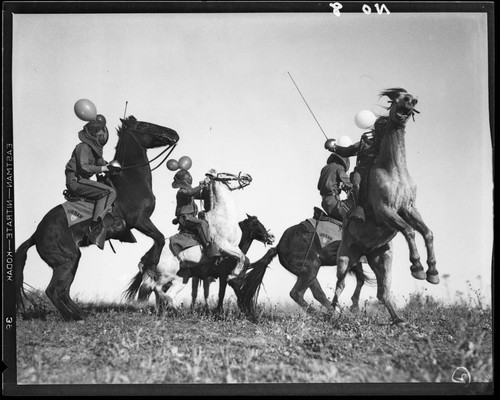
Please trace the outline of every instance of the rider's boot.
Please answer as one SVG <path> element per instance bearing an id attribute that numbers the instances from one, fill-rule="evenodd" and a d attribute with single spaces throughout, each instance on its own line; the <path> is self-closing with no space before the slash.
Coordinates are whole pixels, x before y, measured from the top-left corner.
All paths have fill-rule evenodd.
<path id="1" fill-rule="evenodd" d="M 101 218 L 100 217 L 97 221 L 93 221 L 89 229 L 89 242 L 95 244 L 102 250 L 104 247 L 106 236 L 106 231 L 104 228 L 103 222 Z"/>
<path id="2" fill-rule="evenodd" d="M 359 185 L 353 185 L 352 195 L 354 204 L 355 206 L 351 213 L 351 217 L 355 219 L 363 222 L 365 221 L 365 217 L 364 210 L 359 204 Z"/>
<path id="3" fill-rule="evenodd" d="M 214 258 L 220 256 L 221 254 L 218 250 L 217 246 L 212 242 L 208 240 L 207 233 L 203 228 L 199 228 L 198 232 L 202 246 L 204 250 L 204 254 L 208 257 L 210 258 Z"/>
<path id="4" fill-rule="evenodd" d="M 205 253 L 209 258 L 213 258 L 221 256 L 221 254 L 218 249 L 216 245 L 212 242 L 211 241 L 205 249 Z"/>
<path id="5" fill-rule="evenodd" d="M 360 206 L 356 206 L 352 212 L 351 215 L 353 218 L 363 222 L 365 221 L 365 216 L 363 208 Z"/>

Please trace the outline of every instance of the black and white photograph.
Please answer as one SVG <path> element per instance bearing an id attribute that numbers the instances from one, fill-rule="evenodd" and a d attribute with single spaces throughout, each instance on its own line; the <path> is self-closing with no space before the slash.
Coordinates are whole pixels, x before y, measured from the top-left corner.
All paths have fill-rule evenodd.
<path id="1" fill-rule="evenodd" d="M 166 2 L 3 2 L 3 34 L 2 181 L 3 257 L 2 290 L 4 395 L 199 395 L 322 395 L 493 394 L 494 216 L 494 2 Z"/>

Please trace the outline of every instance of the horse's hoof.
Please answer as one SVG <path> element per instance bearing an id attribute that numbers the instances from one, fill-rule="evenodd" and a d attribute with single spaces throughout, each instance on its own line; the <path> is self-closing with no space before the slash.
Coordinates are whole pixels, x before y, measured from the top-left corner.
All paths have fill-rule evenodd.
<path id="1" fill-rule="evenodd" d="M 405 320 L 399 317 L 397 317 L 392 320 L 392 325 L 396 325 L 401 324 L 406 322 Z"/>
<path id="2" fill-rule="evenodd" d="M 426 279 L 426 275 L 422 268 L 422 270 L 412 271 L 411 270 L 411 275 L 416 279 L 420 280 L 424 280 Z"/>
<path id="3" fill-rule="evenodd" d="M 438 274 L 430 275 L 432 274 L 427 274 L 427 278 L 426 278 L 429 283 L 434 284 L 439 284 L 440 281 L 439 276 Z"/>

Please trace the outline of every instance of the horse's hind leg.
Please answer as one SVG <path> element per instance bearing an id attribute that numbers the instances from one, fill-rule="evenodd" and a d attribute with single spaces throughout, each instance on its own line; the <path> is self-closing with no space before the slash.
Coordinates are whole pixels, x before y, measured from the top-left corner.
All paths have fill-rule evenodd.
<path id="1" fill-rule="evenodd" d="M 309 287 L 315 299 L 320 303 L 328 310 L 334 310 L 330 302 L 326 296 L 317 278 L 315 278 Z"/>
<path id="2" fill-rule="evenodd" d="M 414 207 L 408 210 L 407 214 L 409 218 L 407 220 L 410 225 L 415 229 L 423 236 L 425 243 L 427 251 L 427 264 L 429 268 L 426 273 L 428 282 L 435 284 L 439 284 L 439 274 L 436 268 L 436 260 L 434 251 L 433 238 L 433 233 L 427 226 L 424 222 L 420 214 L 417 209 Z"/>
<path id="3" fill-rule="evenodd" d="M 351 311 L 354 312 L 359 312 L 359 301 L 361 290 L 364 284 L 365 280 L 361 262 L 357 262 L 353 267 L 353 271 L 356 277 L 356 287 L 352 297 L 351 298 L 352 302 Z"/>
<path id="4" fill-rule="evenodd" d="M 336 287 L 333 299 L 331 305 L 334 309 L 338 306 L 339 298 L 345 287 L 345 278 L 347 274 L 349 262 L 349 256 L 339 256 L 337 260 L 337 278 Z"/>
<path id="5" fill-rule="evenodd" d="M 212 281 L 210 277 L 203 279 L 204 298 L 205 306 L 206 307 L 208 307 L 208 299 L 209 295 L 210 285 Z"/>
<path id="6" fill-rule="evenodd" d="M 304 299 L 304 295 L 307 289 L 313 286 L 313 288 L 317 293 L 313 292 L 314 297 L 323 304 L 321 300 L 325 300 L 326 298 L 323 292 L 324 299 L 322 299 L 317 286 L 313 285 L 314 282 L 316 279 L 320 264 L 319 258 L 314 260 L 310 260 L 304 264 L 303 268 L 301 268 L 296 282 L 290 292 L 290 297 L 306 311 L 309 312 L 315 312 L 314 308 L 308 304 Z M 331 305 L 328 304 L 327 308 L 331 310 Z M 319 296 L 320 300 L 315 296 Z M 321 287 L 320 289 L 322 293 Z"/>
<path id="7" fill-rule="evenodd" d="M 81 255 L 79 248 L 77 251 L 72 259 L 53 267 L 53 276 L 46 290 L 46 294 L 61 314 L 64 319 L 68 321 L 73 320 L 83 320 L 83 312 L 72 300 L 69 293 L 72 282 L 73 282 Z"/>
<path id="8" fill-rule="evenodd" d="M 351 260 L 351 256 L 352 256 L 349 252 L 349 247 L 346 243 L 346 240 L 343 240 L 340 245 L 337 251 L 337 279 L 335 292 L 334 297 L 331 304 L 334 309 L 338 306 L 339 298 L 345 287 L 345 280 Z"/>
<path id="9" fill-rule="evenodd" d="M 194 309 L 196 303 L 198 291 L 199 281 L 200 283 L 200 278 L 194 277 L 192 277 L 192 288 L 191 299 L 192 297 L 191 305 L 191 309 Z"/>
<path id="10" fill-rule="evenodd" d="M 391 296 L 391 279 L 392 257 L 392 248 L 391 244 L 386 244 L 372 253 L 367 258 L 369 264 L 376 276 L 377 282 L 377 297 L 379 301 L 385 305 L 391 316 L 394 325 L 405 321 L 397 315 Z"/>
<path id="11" fill-rule="evenodd" d="M 226 274 L 220 274 L 219 279 L 219 287 L 218 298 L 218 302 L 216 310 L 218 313 L 222 313 L 223 309 L 223 304 L 226 290 L 227 286 L 227 278 L 228 278 Z"/>

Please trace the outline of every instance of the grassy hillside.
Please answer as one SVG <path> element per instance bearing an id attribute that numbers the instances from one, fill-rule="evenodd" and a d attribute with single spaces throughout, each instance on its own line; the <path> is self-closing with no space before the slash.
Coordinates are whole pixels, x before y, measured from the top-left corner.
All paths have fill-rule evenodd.
<path id="1" fill-rule="evenodd" d="M 493 382 L 492 314 L 489 306 L 467 302 L 445 305 L 427 297 L 412 295 L 400 312 L 406 323 L 394 326 L 389 323 L 389 316 L 385 307 L 366 303 L 358 315 L 345 310 L 333 316 L 324 314 L 307 315 L 297 307 L 265 307 L 260 309 L 257 321 L 250 321 L 243 316 L 234 304 L 228 303 L 224 314 L 218 317 L 200 307 L 192 311 L 187 307 L 158 319 L 149 306 L 143 309 L 136 305 L 82 304 L 88 316 L 84 323 L 68 323 L 61 320 L 58 314 L 49 307 L 41 310 L 35 318 L 27 320 L 19 318 L 17 326 L 18 382 L 28 384 L 103 384 L 244 383 L 423 383 L 435 382 L 451 383 L 458 367 L 468 370 L 471 382 Z"/>

